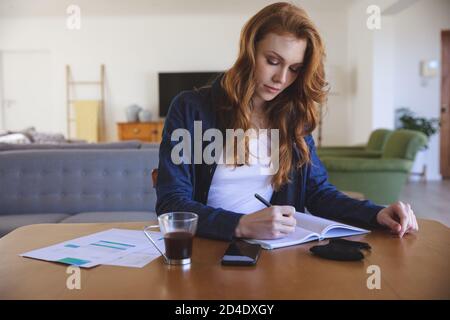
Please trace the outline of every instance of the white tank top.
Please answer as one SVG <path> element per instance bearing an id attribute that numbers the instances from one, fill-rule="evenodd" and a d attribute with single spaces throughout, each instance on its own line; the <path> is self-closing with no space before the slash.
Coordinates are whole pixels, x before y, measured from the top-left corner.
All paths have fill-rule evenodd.
<path id="1" fill-rule="evenodd" d="M 267 174 L 270 162 L 270 158 L 267 151 L 268 147 L 268 141 L 267 136 L 262 134 L 258 137 L 254 136 L 249 141 L 249 164 L 234 167 L 234 165 L 218 164 L 214 173 L 208 195 L 207 205 L 212 207 L 219 208 L 238 213 L 249 214 L 267 207 L 253 196 L 256 192 L 270 202 L 273 192 L 271 184 L 272 175 Z M 261 148 L 265 148 L 261 152 L 257 145 Z"/>

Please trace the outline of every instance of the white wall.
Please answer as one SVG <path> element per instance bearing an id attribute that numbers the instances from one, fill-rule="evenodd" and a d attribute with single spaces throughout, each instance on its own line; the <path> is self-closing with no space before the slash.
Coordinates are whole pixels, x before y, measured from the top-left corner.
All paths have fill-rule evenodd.
<path id="1" fill-rule="evenodd" d="M 367 142 L 369 134 L 372 130 L 372 112 L 373 108 L 372 103 L 373 61 L 373 31 L 368 29 L 366 25 L 367 18 L 366 9 L 370 1 L 358 1 L 349 9 L 348 30 L 348 65 L 349 75 L 348 79 L 349 87 L 349 111 L 348 115 L 349 139 L 349 144 L 363 144 Z"/>
<path id="2" fill-rule="evenodd" d="M 419 64 L 422 59 L 440 59 L 440 30 L 450 28 L 450 0 L 426 0 L 377 1 L 366 0 L 355 2 L 349 11 L 348 50 L 350 77 L 349 110 L 350 144 L 365 143 L 371 131 L 377 128 L 394 128 L 394 110 L 405 105 L 422 116 L 431 117 L 438 117 L 440 106 L 440 75 L 433 79 L 429 80 L 426 86 L 421 85 L 421 79 L 419 75 Z M 428 171 L 428 180 L 440 179 L 439 168 L 439 136 L 435 135 L 431 140 L 429 150 L 425 156 L 425 161 Z M 367 18 L 366 9 L 369 4 L 378 4 L 382 10 L 389 8 L 393 4 L 400 4 L 393 12 L 381 16 L 381 30 L 370 30 L 364 26 Z M 417 166 L 413 171 L 419 171 Z"/>
<path id="3" fill-rule="evenodd" d="M 381 24 L 379 29 L 368 29 L 367 22 L 369 17 L 374 11 L 367 12 L 367 8 L 372 5 L 378 6 L 381 12 L 397 1 L 393 0 L 361 0 L 354 3 L 349 10 L 348 25 L 348 62 L 350 74 L 348 78 L 349 88 L 349 105 L 348 124 L 350 129 L 349 144 L 365 144 L 368 140 L 370 133 L 376 128 L 393 128 L 393 78 L 393 52 L 394 48 L 393 23 L 391 18 L 381 15 Z"/>
<path id="4" fill-rule="evenodd" d="M 419 72 L 419 62 L 424 59 L 434 59 L 441 60 L 440 33 L 442 29 L 450 29 L 450 0 L 421 0 L 395 17 L 395 73 L 394 82 L 395 92 L 394 103 L 395 107 L 408 107 L 419 115 L 427 117 L 440 117 L 440 71 L 437 77 L 428 80 L 425 86 L 421 85 L 421 80 Z M 434 135 L 430 142 L 430 147 L 425 156 L 425 161 L 427 165 L 430 179 L 439 179 L 439 135 Z"/>
<path id="5" fill-rule="evenodd" d="M 348 53 L 347 46 L 347 36 L 346 32 L 348 15 L 347 10 L 337 10 L 333 12 L 324 12 L 311 14 L 311 18 L 315 21 L 324 41 L 327 56 L 325 62 L 325 66 L 326 72 L 333 72 L 333 78 L 329 78 L 331 94 L 328 98 L 327 104 L 323 106 L 322 145 L 340 145 L 347 144 L 349 135 L 347 123 L 348 113 L 348 87 L 346 81 L 348 74 L 347 57 Z"/>
<path id="6" fill-rule="evenodd" d="M 70 64 L 73 74 L 74 80 L 98 80 L 100 64 L 105 63 L 107 84 L 106 103 L 107 136 L 109 140 L 117 139 L 116 122 L 125 121 L 125 108 L 129 105 L 135 103 L 152 110 L 156 116 L 158 111 L 157 72 L 162 71 L 195 71 L 224 70 L 230 67 L 236 58 L 240 31 L 245 22 L 262 7 L 256 2 L 252 9 L 247 6 L 243 12 L 236 6 L 236 14 L 223 14 L 219 11 L 200 14 L 173 14 L 113 16 L 85 16 L 82 11 L 81 30 L 71 31 L 66 28 L 66 16 L 64 11 L 61 17 L 8 17 L 0 19 L 0 50 L 47 49 L 52 53 L 52 96 L 53 114 L 44 116 L 48 119 L 48 126 L 41 130 L 60 132 L 66 132 L 65 96 L 65 65 Z M 344 7 L 339 11 L 317 10 L 307 10 L 322 33 L 328 49 L 327 63 L 346 69 L 347 46 L 346 41 L 346 11 Z M 345 95 L 330 98 L 330 110 L 325 120 L 324 141 L 330 144 L 345 144 L 348 135 L 346 130 L 347 104 Z M 93 90 L 81 89 L 76 91 L 76 98 L 81 99 L 98 97 Z"/>
<path id="7" fill-rule="evenodd" d="M 373 104 L 372 117 L 372 128 L 383 128 L 394 129 L 394 98 L 397 88 L 394 84 L 395 65 L 394 56 L 396 46 L 394 34 L 394 18 L 389 16 L 383 16 L 381 29 L 373 33 L 373 84 L 372 99 Z"/>
<path id="8" fill-rule="evenodd" d="M 66 132 L 65 99 L 65 64 L 71 65 L 75 80 L 98 80 L 100 64 L 104 63 L 106 67 L 107 90 L 106 95 L 107 117 L 107 136 L 109 140 L 117 139 L 116 122 L 125 121 L 125 109 L 129 104 L 137 103 L 157 114 L 158 105 L 157 76 L 158 71 L 195 71 L 222 70 L 229 68 L 236 57 L 240 30 L 248 18 L 270 1 L 245 2 L 245 7 L 225 5 L 221 2 L 208 2 L 207 10 L 181 12 L 176 0 L 171 0 L 160 12 L 152 14 L 143 1 L 138 3 L 148 10 L 139 14 L 130 10 L 122 15 L 96 15 L 82 14 L 82 28 L 78 31 L 69 31 L 66 27 L 66 14 L 63 10 L 60 16 L 45 16 L 43 11 L 37 16 L 22 17 L 19 13 L 10 17 L 0 14 L 0 50 L 50 50 L 52 58 L 51 114 L 44 114 L 49 124 L 43 131 Z M 365 143 L 371 131 L 377 127 L 393 127 L 393 109 L 400 106 L 407 106 L 424 116 L 439 116 L 439 77 L 431 79 L 426 87 L 421 86 L 418 70 L 420 59 L 440 59 L 440 42 L 439 35 L 441 28 L 450 28 L 450 0 L 420 0 L 402 12 L 382 18 L 382 30 L 368 30 L 366 26 L 368 4 L 377 4 L 384 9 L 397 0 L 359 0 L 355 1 L 293 1 L 305 5 L 306 9 L 317 25 L 325 41 L 327 52 L 327 67 L 341 68 L 343 81 L 339 96 L 330 96 L 324 120 L 323 133 L 323 145 Z M 431 178 L 438 178 L 438 136 L 432 138 L 430 150 L 427 155 Z M 80 99 L 96 97 L 91 90 L 78 90 L 75 97 Z M 22 8 L 26 8 L 26 2 L 22 2 Z M 196 1 L 199 9 L 201 3 Z"/>
<path id="9" fill-rule="evenodd" d="M 125 108 L 132 103 L 136 103 L 152 110 L 157 114 L 158 103 L 157 88 L 157 71 L 218 70 L 228 67 L 235 57 L 240 27 L 244 21 L 243 17 L 219 16 L 211 24 L 211 19 L 205 16 L 136 16 L 132 17 L 86 17 L 82 19 L 82 28 L 78 31 L 70 31 L 65 28 L 65 18 L 44 18 L 6 19 L 1 22 L 1 50 L 40 48 L 48 48 L 52 53 L 53 61 L 52 68 L 53 84 L 52 93 L 53 115 L 44 115 L 50 118 L 47 130 L 65 132 L 65 65 L 69 64 L 72 68 L 74 80 L 98 80 L 100 64 L 105 63 L 107 84 L 106 89 L 107 135 L 111 141 L 116 137 L 115 122 L 125 120 Z M 99 97 L 91 90 L 81 89 L 76 91 L 76 99 Z"/>

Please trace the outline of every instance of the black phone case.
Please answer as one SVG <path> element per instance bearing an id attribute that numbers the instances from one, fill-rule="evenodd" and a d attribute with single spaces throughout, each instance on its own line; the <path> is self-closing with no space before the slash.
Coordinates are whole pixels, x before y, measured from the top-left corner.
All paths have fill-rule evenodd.
<path id="1" fill-rule="evenodd" d="M 245 261 L 241 261 L 225 260 L 227 261 L 222 260 L 221 263 L 222 265 L 227 266 L 252 266 L 256 265 L 257 259 L 257 258 L 249 262 Z"/>
<path id="2" fill-rule="evenodd" d="M 251 244 L 241 241 L 233 241 L 229 246 L 225 252 L 224 256 L 231 251 L 236 250 L 236 246 L 237 247 L 241 246 L 244 251 L 247 248 L 252 250 L 256 250 L 256 254 L 252 259 L 251 261 L 229 260 L 221 260 L 221 264 L 227 266 L 255 266 L 259 258 L 261 250 L 261 246 L 256 244 Z M 249 257 L 249 255 L 247 255 L 243 252 L 244 253 L 240 256 L 245 256 Z"/>

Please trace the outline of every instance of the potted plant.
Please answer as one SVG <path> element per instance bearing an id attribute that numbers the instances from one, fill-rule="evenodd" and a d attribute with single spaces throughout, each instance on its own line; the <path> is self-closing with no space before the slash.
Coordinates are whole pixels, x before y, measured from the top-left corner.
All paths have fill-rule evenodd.
<path id="1" fill-rule="evenodd" d="M 428 119 L 423 117 L 418 116 L 408 108 L 404 107 L 396 110 L 397 114 L 397 121 L 396 127 L 402 129 L 406 129 L 419 131 L 425 134 L 429 141 L 431 136 L 432 136 L 438 132 L 440 124 L 439 119 L 433 118 Z M 428 142 L 421 151 L 417 154 L 411 175 L 420 175 L 426 181 L 426 173 L 425 154 L 428 147 Z M 420 169 L 421 168 L 422 172 L 418 173 L 414 173 L 415 169 Z"/>

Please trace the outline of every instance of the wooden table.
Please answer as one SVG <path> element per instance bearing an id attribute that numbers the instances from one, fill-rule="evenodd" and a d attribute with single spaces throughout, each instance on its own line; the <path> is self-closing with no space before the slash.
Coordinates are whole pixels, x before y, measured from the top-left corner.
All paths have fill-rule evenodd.
<path id="1" fill-rule="evenodd" d="M 0 299 L 288 299 L 450 299 L 450 229 L 435 221 L 420 220 L 420 233 L 402 238 L 397 238 L 384 231 L 375 231 L 367 235 L 355 236 L 350 239 L 368 241 L 373 250 L 360 262 L 340 262 L 321 259 L 310 254 L 309 248 L 318 242 L 262 252 L 256 267 L 225 267 L 220 265 L 220 260 L 227 246 L 226 242 L 198 238 L 194 240 L 193 263 L 187 268 L 179 266 L 166 266 L 160 257 L 141 269 L 110 266 L 99 266 L 92 269 L 81 269 L 81 290 L 69 290 L 66 286 L 67 278 L 71 275 L 66 273 L 67 265 L 19 257 L 21 253 L 111 228 L 141 229 L 146 223 L 49 224 L 32 225 L 19 228 L 0 239 Z M 367 270 L 370 265 L 379 265 L 381 273 L 381 289 L 367 289 L 368 276 Z"/>

